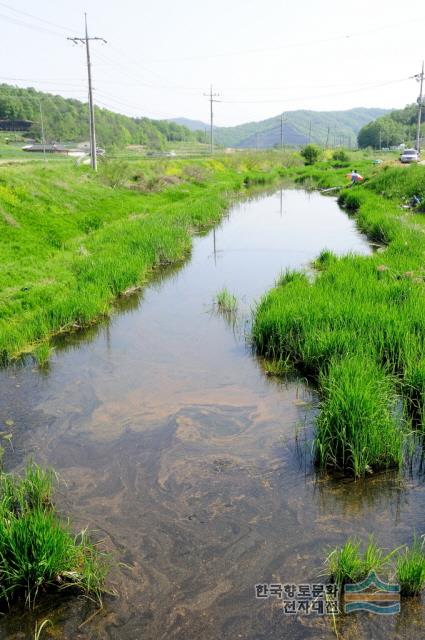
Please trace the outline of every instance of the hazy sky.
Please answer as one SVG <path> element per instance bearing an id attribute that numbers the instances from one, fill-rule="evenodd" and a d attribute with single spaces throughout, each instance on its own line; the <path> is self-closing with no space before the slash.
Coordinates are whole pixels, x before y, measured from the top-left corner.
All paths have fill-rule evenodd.
<path id="1" fill-rule="evenodd" d="M 160 118 L 182 116 L 209 121 L 209 103 L 203 95 L 212 83 L 221 101 L 214 106 L 216 125 L 231 125 L 252 120 L 260 120 L 288 110 L 303 109 L 337 110 L 358 106 L 401 107 L 417 98 L 418 84 L 408 77 L 419 72 L 425 53 L 425 3 L 421 0 L 354 0 L 301 0 L 288 2 L 281 0 L 157 0 L 153 2 L 128 0 L 113 1 L 101 0 L 0 0 L 1 39 L 0 48 L 0 82 L 29 86 L 70 97 L 86 99 L 87 89 L 84 50 L 66 40 L 66 36 L 83 35 L 84 10 L 88 13 L 90 35 L 104 37 L 109 43 L 92 43 L 93 71 L 96 103 L 122 113 Z"/>

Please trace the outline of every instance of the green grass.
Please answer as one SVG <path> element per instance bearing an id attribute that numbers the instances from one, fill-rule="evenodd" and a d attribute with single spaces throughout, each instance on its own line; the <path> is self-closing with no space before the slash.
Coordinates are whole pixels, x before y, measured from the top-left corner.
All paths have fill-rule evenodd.
<path id="1" fill-rule="evenodd" d="M 223 212 L 236 196 L 246 193 L 246 185 L 269 183 L 288 172 L 282 165 L 286 156 L 272 153 L 253 157 L 243 153 L 236 157 L 196 160 L 160 159 L 148 162 L 108 163 L 101 166 L 97 176 L 89 168 L 66 165 L 40 165 L 36 163 L 3 167 L 0 179 L 0 363 L 7 364 L 12 358 L 36 348 L 42 364 L 48 358 L 48 349 L 38 346 L 55 333 L 78 329 L 109 313 L 117 296 L 129 288 L 146 282 L 152 271 L 162 265 L 182 260 L 190 252 L 192 232 L 216 224 Z"/>
<path id="2" fill-rule="evenodd" d="M 272 360 L 264 359 L 261 363 L 264 371 L 266 375 L 270 376 L 274 376 L 278 377 L 286 375 L 293 371 L 291 364 L 288 360 Z"/>
<path id="3" fill-rule="evenodd" d="M 389 569 L 392 557 L 397 553 L 397 549 L 385 555 L 382 549 L 378 547 L 373 538 L 370 538 L 367 544 L 362 548 L 361 542 L 355 539 L 349 538 L 343 546 L 334 548 L 325 559 L 325 572 L 338 587 L 340 590 L 347 583 L 356 583 L 366 578 L 370 571 L 374 571 L 378 574 Z"/>
<path id="4" fill-rule="evenodd" d="M 337 258 L 324 251 L 316 261 L 318 272 L 313 282 L 302 274 L 285 277 L 264 297 L 256 310 L 253 328 L 253 339 L 259 354 L 269 358 L 289 360 L 297 369 L 318 383 L 323 399 L 323 416 L 319 417 L 316 432 L 316 453 L 320 464 L 327 467 L 334 466 L 356 476 L 362 476 L 375 469 L 399 465 L 403 454 L 404 424 L 413 418 L 421 425 L 423 416 L 425 339 L 425 221 L 420 214 L 400 209 L 403 198 L 410 193 L 412 180 L 420 184 L 425 180 L 425 168 L 420 166 L 382 169 L 373 168 L 369 174 L 362 170 L 368 179 L 366 185 L 344 191 L 339 199 L 356 217 L 359 227 L 373 240 L 386 245 L 385 251 L 368 256 L 346 256 Z M 397 194 L 387 198 L 381 195 L 383 173 L 387 181 L 392 174 L 398 186 Z M 339 182 L 340 176 L 337 170 L 333 179 L 329 170 L 315 167 L 310 170 L 325 177 L 327 182 Z M 394 392 L 404 398 L 405 412 L 394 412 Z M 378 426 L 388 435 L 392 434 L 391 444 L 379 446 Z"/>
<path id="5" fill-rule="evenodd" d="M 0 600 L 9 603 L 19 597 L 23 597 L 27 606 L 33 606 L 36 596 L 49 589 L 59 589 L 72 588 L 85 594 L 100 603 L 106 572 L 106 566 L 104 558 L 90 541 L 87 532 L 83 531 L 76 536 L 72 534 L 67 524 L 61 521 L 56 512 L 52 500 L 52 492 L 54 476 L 52 472 L 45 471 L 31 462 L 27 467 L 23 478 L 1 472 L 0 477 Z"/>
<path id="6" fill-rule="evenodd" d="M 236 296 L 232 294 L 225 288 L 224 288 L 216 294 L 215 301 L 219 311 L 225 313 L 235 313 L 238 305 Z"/>
<path id="7" fill-rule="evenodd" d="M 400 585 L 402 595 L 407 596 L 414 596 L 419 595 L 425 585 L 425 560 L 424 541 L 415 539 L 411 548 L 406 547 L 404 551 L 397 557 L 396 570 L 397 579 Z"/>
<path id="8" fill-rule="evenodd" d="M 381 578 L 391 581 L 396 581 L 400 586 L 400 594 L 407 597 L 419 595 L 425 586 L 425 552 L 423 539 L 419 540 L 415 538 L 411 546 L 404 545 L 386 553 L 370 538 L 362 551 L 361 541 L 349 537 L 343 546 L 334 548 L 327 556 L 324 563 L 324 572 L 341 589 L 345 584 L 358 582 L 366 578 L 370 571 L 375 571 Z"/>
<path id="9" fill-rule="evenodd" d="M 348 471 L 356 477 L 396 465 L 401 466 L 403 459 L 403 432 L 397 423 L 395 416 L 395 398 L 394 389 L 390 379 L 373 360 L 369 360 L 366 354 L 358 354 L 331 361 L 326 371 L 320 374 L 320 385 L 322 397 L 315 438 L 315 450 L 316 460 L 321 468 L 331 468 Z"/>

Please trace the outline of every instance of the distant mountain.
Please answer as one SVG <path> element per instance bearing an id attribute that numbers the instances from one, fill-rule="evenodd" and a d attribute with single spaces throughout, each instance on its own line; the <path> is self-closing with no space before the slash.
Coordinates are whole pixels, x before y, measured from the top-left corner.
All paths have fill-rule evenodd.
<path id="1" fill-rule="evenodd" d="M 179 118 L 175 118 L 169 119 L 169 121 L 189 129 L 192 131 L 205 131 L 205 129 L 209 129 L 210 125 L 201 121 L 197 120 L 193 120 L 186 118 L 183 117 Z"/>
<path id="2" fill-rule="evenodd" d="M 330 144 L 356 145 L 358 133 L 362 127 L 377 118 L 389 113 L 390 109 L 370 108 L 355 108 L 344 111 L 315 111 L 301 110 L 284 112 L 283 136 L 284 144 L 297 146 L 311 142 L 323 145 L 326 141 Z M 215 139 L 217 143 L 228 147 L 249 148 L 269 148 L 280 144 L 281 119 L 280 115 L 258 122 L 251 122 L 231 127 L 215 127 Z M 183 118 L 178 118 L 171 121 L 193 130 L 200 130 L 204 131 L 208 124 Z"/>

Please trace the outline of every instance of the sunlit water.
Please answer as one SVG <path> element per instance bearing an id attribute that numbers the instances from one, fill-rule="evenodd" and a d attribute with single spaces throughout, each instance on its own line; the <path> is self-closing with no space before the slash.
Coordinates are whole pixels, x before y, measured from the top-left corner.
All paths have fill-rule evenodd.
<path id="1" fill-rule="evenodd" d="M 122 301 L 109 323 L 58 342 L 49 370 L 40 371 L 31 364 L 1 372 L 0 420 L 13 420 L 13 449 L 7 449 L 6 468 L 19 468 L 28 456 L 56 468 L 62 480 L 56 503 L 78 529 L 88 525 L 111 551 L 116 562 L 109 581 L 119 597 L 107 597 L 99 614 L 88 601 L 74 597 L 42 598 L 33 614 L 16 611 L 0 619 L 0 638 L 31 638 L 36 620 L 50 619 L 53 623 L 42 637 L 131 640 L 188 639 L 294 639 L 335 637 L 329 620 L 316 616 L 285 616 L 278 600 L 256 601 L 254 587 L 257 582 L 312 583 L 318 580 L 325 550 L 353 533 L 363 538 L 373 532 L 384 547 L 410 541 L 414 530 L 423 531 L 425 492 L 418 474 L 403 479 L 383 474 L 364 482 L 319 480 L 309 465 L 309 445 L 304 436 L 314 418 L 318 399 L 300 380 L 281 381 L 265 376 L 247 341 L 251 307 L 286 268 L 306 268 L 324 247 L 338 253 L 371 253 L 371 248 L 333 199 L 297 190 L 284 190 L 236 205 L 215 231 L 194 239 L 192 255 L 182 266 L 162 273 L 141 294 Z M 340 619 L 337 626 L 345 639 L 424 638 L 421 601 L 410 601 L 399 616 L 350 615 Z M 237 296 L 239 305 L 237 323 L 230 323 L 215 312 L 214 295 L 225 286 Z"/>

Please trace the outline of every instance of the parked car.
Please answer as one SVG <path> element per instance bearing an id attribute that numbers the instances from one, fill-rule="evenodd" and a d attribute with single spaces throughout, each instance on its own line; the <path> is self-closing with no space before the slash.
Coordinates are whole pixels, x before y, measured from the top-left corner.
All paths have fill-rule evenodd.
<path id="1" fill-rule="evenodd" d="M 405 149 L 400 156 L 400 161 L 403 163 L 407 163 L 418 162 L 419 160 L 419 154 L 417 150 L 415 149 Z"/>

